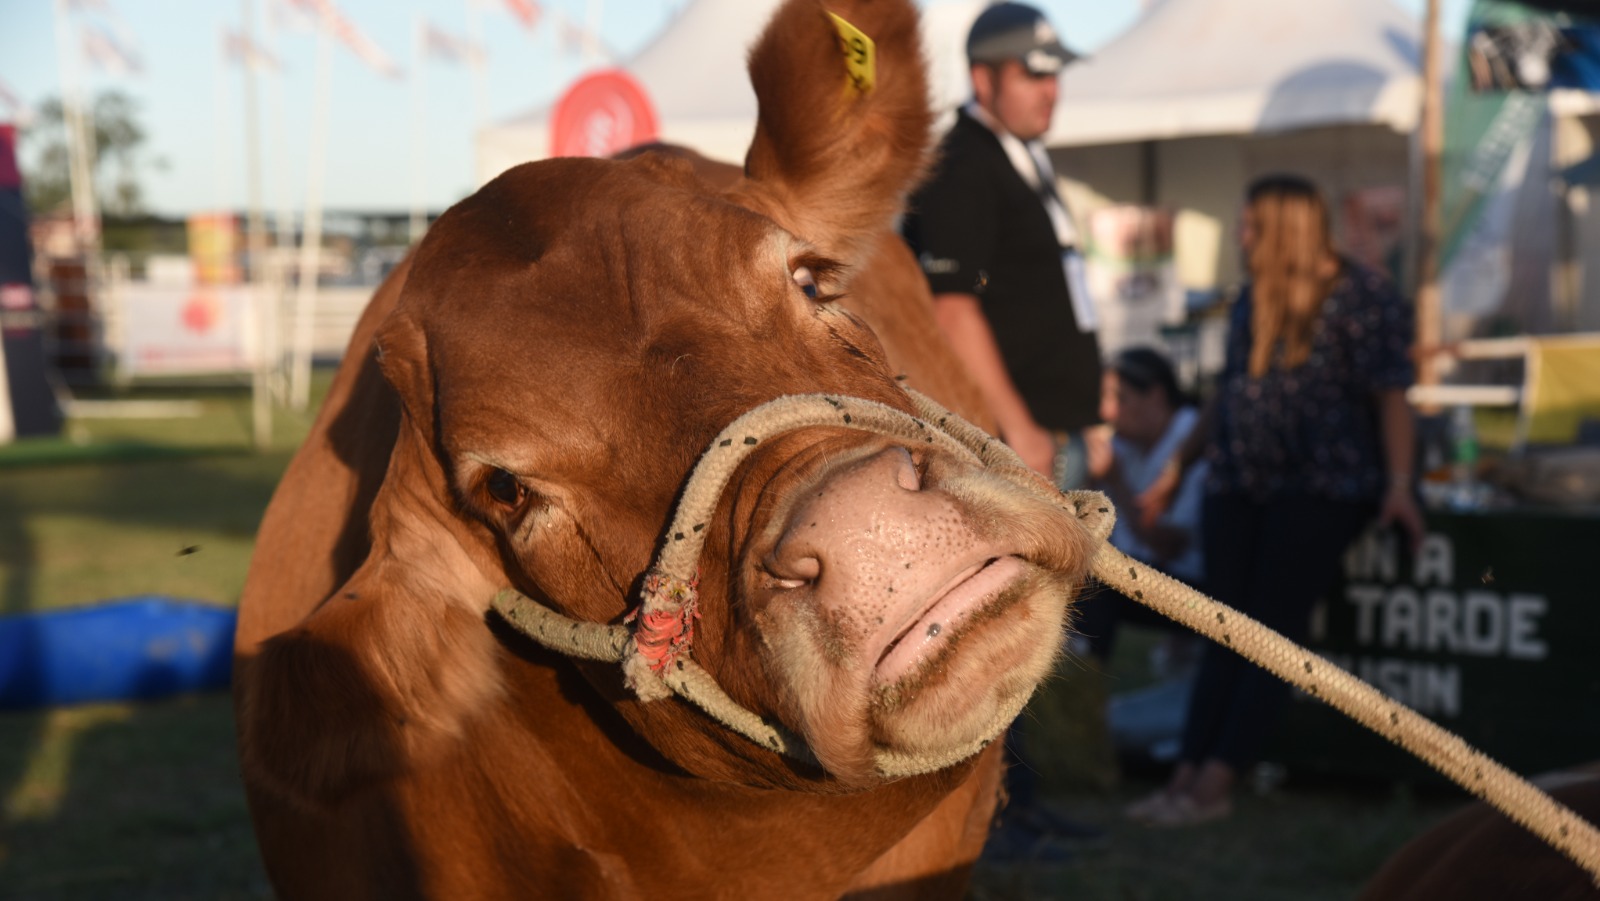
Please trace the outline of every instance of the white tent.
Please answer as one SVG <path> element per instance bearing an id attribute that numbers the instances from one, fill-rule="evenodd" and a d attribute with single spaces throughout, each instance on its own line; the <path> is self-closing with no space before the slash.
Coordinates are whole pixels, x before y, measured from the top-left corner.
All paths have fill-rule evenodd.
<path id="1" fill-rule="evenodd" d="M 1386 0 L 1291 2 L 1284 0 L 1159 0 L 1131 29 L 1064 73 L 1055 123 L 1046 141 L 1055 147 L 1211 135 L 1257 134 L 1343 124 L 1382 124 L 1402 133 L 1412 131 L 1420 109 L 1420 22 Z"/>
<path id="2" fill-rule="evenodd" d="M 691 0 L 665 30 L 621 67 L 644 88 L 657 113 L 661 140 L 686 145 L 712 158 L 735 162 L 742 160 L 754 130 L 757 103 L 746 73 L 746 54 L 781 0 Z M 964 57 L 965 34 L 985 0 L 947 0 L 928 4 L 923 17 L 923 37 L 931 61 L 930 86 L 936 103 L 947 109 L 964 100 L 967 89 Z M 476 144 L 476 173 L 480 184 L 513 165 L 548 156 L 551 142 L 549 120 L 554 104 L 547 104 L 480 130 Z"/>
<path id="3" fill-rule="evenodd" d="M 1317 181 L 1334 206 L 1335 227 L 1342 240 L 1359 242 L 1372 260 L 1397 251 L 1411 175 L 1411 139 L 1421 107 L 1420 22 L 1387 0 L 1288 3 L 1281 0 L 1159 0 L 1126 32 L 1065 71 L 1052 130 L 1046 137 L 1070 207 L 1083 218 L 1092 219 L 1102 207 L 1133 205 L 1173 211 L 1176 273 L 1184 288 L 1203 292 L 1232 283 L 1239 273 L 1231 234 L 1243 187 L 1254 177 L 1272 171 L 1297 171 Z"/>
<path id="4" fill-rule="evenodd" d="M 756 103 L 745 72 L 745 54 L 781 0 L 692 0 L 666 29 L 631 59 L 620 66 L 644 88 L 656 112 L 662 140 L 688 145 L 714 158 L 740 161 L 753 133 Z M 480 184 L 513 165 L 549 156 L 552 102 L 480 130 L 477 142 L 477 173 Z"/>

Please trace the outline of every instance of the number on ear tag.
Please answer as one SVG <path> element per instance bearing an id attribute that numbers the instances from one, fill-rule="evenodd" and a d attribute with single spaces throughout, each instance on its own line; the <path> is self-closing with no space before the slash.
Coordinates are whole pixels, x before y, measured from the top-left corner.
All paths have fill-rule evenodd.
<path id="1" fill-rule="evenodd" d="M 841 17 L 829 11 L 829 14 L 839 35 L 841 49 L 845 57 L 849 86 L 862 95 L 872 92 L 875 85 L 875 45 L 871 38 Z"/>

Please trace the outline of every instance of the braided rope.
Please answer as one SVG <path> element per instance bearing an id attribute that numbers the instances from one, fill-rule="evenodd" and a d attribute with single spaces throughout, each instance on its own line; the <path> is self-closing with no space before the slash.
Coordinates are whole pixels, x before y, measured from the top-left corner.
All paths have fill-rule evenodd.
<path id="1" fill-rule="evenodd" d="M 573 657 L 622 664 L 634 652 L 634 634 L 625 626 L 572 620 L 510 588 L 499 591 L 491 604 L 511 625 L 545 647 Z M 798 760 L 815 764 L 815 758 L 801 740 L 743 707 L 726 695 L 713 677 L 691 659 L 681 656 L 654 680 L 666 689 L 665 694 L 676 694 L 695 704 L 731 730 L 763 746 Z"/>
<path id="2" fill-rule="evenodd" d="M 1200 634 L 1234 650 L 1276 676 L 1318 698 L 1417 757 L 1501 811 L 1583 867 L 1600 886 L 1600 831 L 1562 804 L 1460 738 L 1316 654 L 1292 642 L 1275 631 L 1175 579 L 1147 567 L 1106 544 L 1099 548 L 1090 569 L 1097 579 Z"/>
<path id="3" fill-rule="evenodd" d="M 1073 512 L 1098 545 L 1089 570 L 1100 581 L 1202 635 L 1228 647 L 1407 750 L 1504 813 L 1583 867 L 1600 886 L 1600 829 L 1459 738 L 1329 662 L 1243 614 L 1120 553 L 1107 542 L 1116 514 L 1106 497 L 1096 492 L 1061 493 L 1025 466 L 1007 446 L 922 395 L 910 392 L 920 418 L 861 398 L 810 395 L 781 397 L 744 414 L 719 434 L 691 474 L 662 549 L 646 583 L 672 586 L 672 590 L 645 590 L 640 608 L 629 616 L 635 628 L 573 621 L 508 588 L 497 595 L 493 606 L 513 625 L 546 647 L 574 656 L 622 664 L 628 684 L 646 701 L 676 693 L 749 740 L 799 760 L 816 761 L 800 739 L 737 704 L 688 656 L 694 601 L 693 588 L 705 528 L 735 468 L 768 437 L 801 428 L 836 425 L 875 432 L 913 444 L 923 444 L 973 460 L 1011 482 Z M 904 755 L 881 752 L 875 762 L 880 773 L 891 778 L 935 771 L 963 760 L 987 746 L 1021 711 L 1026 699 L 998 713 L 987 737 L 940 755 Z M 653 653 L 643 653 L 639 634 L 651 614 L 682 629 L 648 637 Z"/>

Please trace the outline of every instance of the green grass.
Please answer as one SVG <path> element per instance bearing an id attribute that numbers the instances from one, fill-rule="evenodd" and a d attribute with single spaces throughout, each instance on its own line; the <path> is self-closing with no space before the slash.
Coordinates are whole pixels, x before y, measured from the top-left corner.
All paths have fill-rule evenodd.
<path id="1" fill-rule="evenodd" d="M 271 445 L 256 451 L 251 440 L 249 395 L 245 390 L 191 389 L 150 389 L 125 395 L 136 400 L 199 397 L 200 416 L 176 419 L 84 419 L 68 421 L 61 437 L 26 439 L 0 448 L 0 613 L 66 607 L 140 594 L 160 594 L 233 605 L 241 590 L 258 521 L 293 451 L 307 432 L 313 414 L 276 411 Z M 314 399 L 326 391 L 327 375 L 319 372 Z"/>
<path id="2" fill-rule="evenodd" d="M 0 471 L 0 611 L 13 612 L 73 606 L 137 594 L 159 594 L 233 605 L 242 587 L 258 521 L 290 456 L 285 451 L 260 454 L 205 455 L 92 464 L 78 463 Z"/>
<path id="3" fill-rule="evenodd" d="M 271 897 L 256 853 L 236 763 L 231 704 L 225 692 L 139 704 L 96 704 L 50 710 L 0 713 L 0 899 L 71 901 L 82 899 L 246 899 Z M 304 436 L 310 417 L 278 414 L 272 447 L 261 453 L 250 448 L 248 399 L 242 391 L 203 393 L 204 416 L 180 420 L 91 420 L 72 423 L 68 438 L 0 447 L 0 613 L 65 607 L 149 592 L 233 605 L 243 584 L 257 523 L 295 444 Z M 1163 899 L 1350 899 L 1385 857 L 1458 801 L 1413 797 L 1392 787 L 1295 784 L 1264 796 L 1246 795 L 1230 820 L 1178 833 L 1149 831 L 1122 821 L 1120 807 L 1153 787 L 1153 774 L 1136 772 L 1111 788 L 1079 788 L 1066 779 L 1050 782 L 1051 797 L 1072 815 L 1107 828 L 1110 845 L 1057 867 L 983 868 L 972 886 L 972 901 L 1073 898 L 1082 901 L 1159 901 Z M 1119 659 L 1137 659 L 1150 645 L 1131 628 Z M 1140 684 L 1134 667 L 1122 666 L 1116 688 Z M 1069 729 L 1057 740 L 1068 754 L 1075 739 Z"/>
<path id="4" fill-rule="evenodd" d="M 95 704 L 38 712 L 0 715 L 0 802 L 0 898 L 70 901 L 109 899 L 242 899 L 271 897 L 257 854 L 235 758 L 231 701 L 224 693 L 142 704 Z"/>
<path id="5" fill-rule="evenodd" d="M 60 438 L 26 439 L 0 449 L 0 614 L 77 606 L 142 594 L 154 594 L 234 605 L 242 589 L 257 524 L 290 456 L 309 428 L 310 414 L 276 413 L 272 445 L 260 452 L 252 448 L 248 396 L 243 390 L 131 391 L 132 399 L 200 398 L 201 416 L 177 419 L 87 419 L 70 421 Z M 0 899 L 229 899 L 270 897 L 257 856 L 236 762 L 231 701 L 223 692 L 142 704 L 110 703 L 0 714 Z M 326 388 L 326 375 L 315 382 L 319 395 Z"/>

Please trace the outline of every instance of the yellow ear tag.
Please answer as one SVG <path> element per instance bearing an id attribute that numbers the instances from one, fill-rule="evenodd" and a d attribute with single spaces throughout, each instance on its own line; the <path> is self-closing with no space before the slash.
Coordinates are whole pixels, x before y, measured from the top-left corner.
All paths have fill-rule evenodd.
<path id="1" fill-rule="evenodd" d="M 839 36 L 841 49 L 845 57 L 849 86 L 861 94 L 871 93 L 875 85 L 875 45 L 871 38 L 841 17 L 829 11 L 831 18 Z"/>

